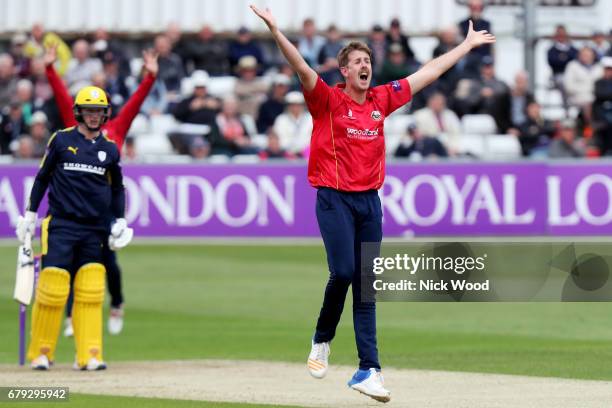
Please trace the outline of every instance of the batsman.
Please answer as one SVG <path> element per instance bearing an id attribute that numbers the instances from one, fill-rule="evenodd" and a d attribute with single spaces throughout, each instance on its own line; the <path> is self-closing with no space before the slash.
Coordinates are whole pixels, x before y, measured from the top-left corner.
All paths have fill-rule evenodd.
<path id="1" fill-rule="evenodd" d="M 74 299 L 73 318 L 76 353 L 75 370 L 101 370 L 107 368 L 103 358 L 102 335 L 102 308 L 105 289 L 105 269 L 102 263 L 103 242 L 108 239 L 110 248 L 121 248 L 129 243 L 133 234 L 124 217 L 125 198 L 118 146 L 100 133 L 101 126 L 108 120 L 110 108 L 105 91 L 89 85 L 78 92 L 73 106 L 77 126 L 58 131 L 51 137 L 33 185 L 25 215 L 19 218 L 16 231 L 18 239 L 23 242 L 28 235 L 33 236 L 37 220 L 37 211 L 47 189 L 49 209 L 41 228 L 42 266 L 32 310 L 31 337 L 27 355 L 33 369 L 47 370 L 53 361 L 64 309 L 70 289 L 71 276 L 69 271 L 73 270 Z"/>

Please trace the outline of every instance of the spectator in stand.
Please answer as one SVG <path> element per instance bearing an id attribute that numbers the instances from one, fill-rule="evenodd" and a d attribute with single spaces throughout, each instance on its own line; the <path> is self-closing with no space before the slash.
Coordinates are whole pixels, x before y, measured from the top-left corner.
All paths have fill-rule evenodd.
<path id="1" fill-rule="evenodd" d="M 213 154 L 222 154 L 230 156 L 238 154 L 255 154 L 256 150 L 251 144 L 250 137 L 238 110 L 238 101 L 236 97 L 232 95 L 228 95 L 223 99 L 221 111 L 216 115 L 216 126 L 218 130 L 218 137 L 210 139 L 211 143 L 211 149 Z"/>
<path id="2" fill-rule="evenodd" d="M 395 43 L 400 44 L 407 61 L 416 61 L 415 55 L 409 44 L 409 40 L 408 36 L 402 33 L 400 20 L 397 18 L 393 18 L 390 23 L 389 31 L 386 34 L 386 42 L 388 46 Z"/>
<path id="3" fill-rule="evenodd" d="M 264 64 L 263 52 L 259 44 L 254 40 L 250 31 L 245 27 L 241 27 L 238 31 L 237 39 L 231 42 L 229 48 L 228 57 L 231 71 L 236 73 L 236 69 L 241 58 L 247 56 L 251 56 L 255 58 L 258 66 L 263 66 Z"/>
<path id="4" fill-rule="evenodd" d="M 378 77 L 380 83 L 387 83 L 396 80 L 399 78 L 403 78 L 415 72 L 418 68 L 414 61 L 408 61 L 404 54 L 403 47 L 398 43 L 394 43 L 389 46 L 387 57 L 384 62 Z"/>
<path id="5" fill-rule="evenodd" d="M 596 132 L 597 140 L 601 150 L 601 155 L 608 155 L 612 154 L 612 56 L 605 56 L 601 61 L 604 71 L 603 77 L 595 83 L 595 100 L 593 104 L 593 116 Z"/>
<path id="6" fill-rule="evenodd" d="M 210 143 L 202 137 L 195 137 L 192 141 L 189 149 L 189 153 L 192 158 L 199 160 L 207 158 L 209 155 L 211 150 L 210 147 Z"/>
<path id="7" fill-rule="evenodd" d="M 22 115 L 27 126 L 30 126 L 33 112 L 34 108 L 33 103 L 33 85 L 29 79 L 20 79 L 17 83 L 15 96 L 16 100 L 20 103 L 22 111 Z"/>
<path id="8" fill-rule="evenodd" d="M 538 156 L 545 155 L 548 146 L 555 135 L 556 129 L 552 122 L 543 118 L 541 114 L 541 109 L 539 104 L 531 99 L 526 108 L 526 120 L 516 128 L 510 129 L 509 132 L 517 137 L 520 142 L 523 156 Z"/>
<path id="9" fill-rule="evenodd" d="M 34 106 L 35 110 L 43 109 L 46 102 L 53 98 L 53 92 L 49 84 L 45 74 L 45 66 L 43 58 L 35 58 L 31 60 L 30 68 L 31 74 L 30 79 L 33 85 L 33 90 Z"/>
<path id="10" fill-rule="evenodd" d="M 308 18 L 303 21 L 302 34 L 298 41 L 298 50 L 306 61 L 311 67 L 316 68 L 320 51 L 325 44 L 325 38 L 317 34 L 315 23 L 312 18 Z"/>
<path id="11" fill-rule="evenodd" d="M 16 146 L 17 146 L 14 152 L 13 151 L 13 156 L 17 159 L 26 160 L 30 159 L 34 159 L 34 145 L 33 141 L 31 137 L 27 135 L 22 135 L 17 141 Z"/>
<path id="12" fill-rule="evenodd" d="M 10 54 L 2 53 L 0 56 L 0 111 L 9 104 L 15 93 L 18 79 L 16 75 L 14 63 L 13 59 Z"/>
<path id="13" fill-rule="evenodd" d="M 441 76 L 434 84 L 438 90 L 446 95 L 451 95 L 454 91 L 457 83 L 461 77 L 463 67 L 466 61 L 462 60 L 459 63 L 452 67 Z M 457 26 L 453 25 L 442 30 L 439 35 L 439 42 L 433 51 L 432 57 L 436 58 L 446 53 L 457 46 L 459 43 L 458 39 L 459 31 Z"/>
<path id="14" fill-rule="evenodd" d="M 141 107 L 140 112 L 141 113 L 150 118 L 150 117 L 160 115 L 165 113 L 168 111 L 168 107 L 167 92 L 163 81 L 156 79 L 149 93 L 143 103 Z M 142 79 L 144 73 L 140 75 Z"/>
<path id="15" fill-rule="evenodd" d="M 32 141 L 33 145 L 32 154 L 34 158 L 42 158 L 45 154 L 47 145 L 50 138 L 50 133 L 47 127 L 47 118 L 45 114 L 41 111 L 36 111 L 32 116 L 32 120 L 30 128 L 30 134 Z"/>
<path id="16" fill-rule="evenodd" d="M 21 135 L 28 133 L 28 128 L 24 120 L 22 112 L 21 103 L 17 100 L 12 100 L 9 104 L 9 106 L 4 109 L 0 118 L 0 154 L 5 155 L 11 154 L 17 147 L 18 140 Z"/>
<path id="17" fill-rule="evenodd" d="M 522 125 L 527 119 L 526 107 L 535 100 L 533 93 L 529 89 L 529 76 L 526 71 L 520 70 L 515 76 L 515 81 L 514 85 L 511 89 L 511 121 L 513 126 L 518 127 Z"/>
<path id="18" fill-rule="evenodd" d="M 122 162 L 126 162 L 135 161 L 137 157 L 137 152 L 136 150 L 134 137 L 130 136 L 129 136 L 125 138 L 124 148 L 122 152 Z"/>
<path id="19" fill-rule="evenodd" d="M 439 138 L 443 135 L 447 136 L 449 151 L 453 152 L 457 150 L 461 131 L 461 124 L 459 119 L 455 113 L 446 107 L 446 100 L 445 95 L 439 92 L 435 92 L 427 102 L 427 107 L 414 112 L 414 117 L 415 123 L 421 134 L 427 137 Z"/>
<path id="20" fill-rule="evenodd" d="M 269 128 L 267 132 L 267 141 L 268 143 L 266 149 L 259 152 L 259 157 L 261 160 L 274 159 L 295 159 L 296 156 L 288 152 L 281 147 L 280 140 L 278 136 L 275 132 L 273 128 Z"/>
<path id="21" fill-rule="evenodd" d="M 173 102 L 177 100 L 181 91 L 181 82 L 185 75 L 181 58 L 172 51 L 172 44 L 168 36 L 161 34 L 156 36 L 154 42 L 154 49 L 159 55 L 158 64 L 159 62 L 159 72 L 158 76 L 160 80 L 164 82 L 165 87 L 167 91 L 170 102 Z"/>
<path id="22" fill-rule="evenodd" d="M 576 140 L 575 136 L 576 130 L 576 125 L 574 121 L 570 119 L 564 119 L 560 125 L 559 136 L 550 143 L 548 153 L 549 158 L 575 158 L 584 157 L 585 154 L 582 140 Z"/>
<path id="23" fill-rule="evenodd" d="M 306 108 L 303 93 L 296 91 L 292 91 L 285 96 L 286 111 L 277 117 L 273 127 L 276 134 L 279 138 L 282 149 L 297 156 L 302 156 L 305 149 L 309 146 L 313 127 L 312 122 L 312 117 Z"/>
<path id="24" fill-rule="evenodd" d="M 504 133 L 511 127 L 511 99 L 509 87 L 502 81 L 495 77 L 495 71 L 492 57 L 486 56 L 482 61 L 480 78 L 476 79 L 463 79 L 459 81 L 454 95 L 455 99 L 455 111 L 461 115 L 468 114 L 489 114 L 494 118 L 499 132 Z"/>
<path id="25" fill-rule="evenodd" d="M 338 83 L 343 82 L 343 78 L 339 70 L 337 60 L 337 56 L 343 45 L 342 37 L 336 26 L 332 24 L 327 30 L 326 35 L 326 41 L 318 55 L 318 68 L 317 70 L 320 76 L 328 85 L 332 86 Z"/>
<path id="26" fill-rule="evenodd" d="M 278 116 L 283 113 L 285 106 L 285 95 L 287 94 L 291 80 L 287 75 L 278 73 L 272 78 L 272 88 L 266 100 L 260 106 L 256 123 L 258 132 L 262 134 L 266 133 L 267 129 L 273 125 Z"/>
<path id="27" fill-rule="evenodd" d="M 170 47 L 174 50 L 178 47 L 181 42 L 182 38 L 182 31 L 178 23 L 174 22 L 170 22 L 167 26 L 166 31 L 165 29 L 164 34 L 170 42 Z"/>
<path id="28" fill-rule="evenodd" d="M 372 28 L 370 32 L 367 45 L 372 52 L 371 57 L 372 74 L 373 80 L 372 86 L 382 83 L 378 79 L 387 55 L 387 43 L 385 34 L 382 26 L 375 24 Z"/>
<path id="29" fill-rule="evenodd" d="M 470 19 L 473 23 L 473 27 L 475 31 L 485 30 L 493 34 L 491 23 L 483 18 L 484 4 L 484 0 L 469 0 L 468 3 L 469 13 L 469 17 L 459 23 L 458 26 L 460 31 L 464 37 L 467 35 Z M 486 44 L 484 45 L 473 49 L 466 57 L 466 61 L 464 69 L 464 76 L 475 78 L 480 74 L 480 67 L 485 57 L 492 57 L 493 53 L 491 44 Z"/>
<path id="30" fill-rule="evenodd" d="M 26 56 L 24 51 L 27 40 L 27 36 L 22 33 L 15 33 L 11 39 L 11 43 L 10 54 L 13 59 L 16 71 L 17 76 L 21 78 L 26 78 L 31 75 L 30 68 L 30 58 Z"/>
<path id="31" fill-rule="evenodd" d="M 589 46 L 595 51 L 596 61 L 600 61 L 603 57 L 607 55 L 610 50 L 610 42 L 606 41 L 606 37 L 603 31 L 598 30 L 593 33 Z"/>
<path id="32" fill-rule="evenodd" d="M 394 155 L 397 158 L 410 158 L 411 160 L 418 161 L 425 158 L 447 157 L 448 154 L 443 144 L 438 139 L 422 135 L 418 128 L 415 124 L 410 124 L 407 129 L 407 133 L 403 136 L 399 146 L 398 146 Z"/>
<path id="33" fill-rule="evenodd" d="M 578 59 L 568 62 L 564 76 L 564 83 L 569 105 L 579 108 L 582 119 L 585 127 L 590 126 L 592 115 L 592 104 L 595 98 L 594 93 L 594 87 L 595 83 L 603 74 L 602 65 L 595 62 L 595 53 L 590 47 L 586 47 L 581 48 L 578 55 Z"/>
<path id="34" fill-rule="evenodd" d="M 554 43 L 547 53 L 548 63 L 552 71 L 552 76 L 553 86 L 561 92 L 566 109 L 567 107 L 567 95 L 566 97 L 563 77 L 567 66 L 569 62 L 577 58 L 578 54 L 578 50 L 574 47 L 569 39 L 565 26 L 559 25 L 555 28 L 555 33 L 553 37 Z"/>
<path id="35" fill-rule="evenodd" d="M 82 88 L 89 85 L 94 74 L 102 72 L 103 68 L 101 61 L 99 59 L 90 57 L 90 44 L 84 39 L 79 39 L 73 44 L 72 49 L 73 57 L 68 65 L 68 69 L 64 77 L 71 94 L 74 95 Z"/>
<path id="36" fill-rule="evenodd" d="M 226 41 L 216 37 L 215 33 L 209 25 L 204 25 L 199 31 L 195 39 L 185 41 L 184 48 L 184 62 L 187 74 L 197 70 L 203 70 L 207 72 L 212 76 L 217 76 L 228 75 L 230 71 L 228 60 L 228 47 Z"/>
<path id="37" fill-rule="evenodd" d="M 112 39 L 109 33 L 103 28 L 98 28 L 94 34 L 94 40 L 92 44 L 92 48 L 96 57 L 102 61 L 110 60 L 109 54 L 112 55 L 112 60 L 118 64 L 118 69 L 119 75 L 125 78 L 129 77 L 131 73 L 130 63 L 123 50 L 123 45 L 118 40 Z"/>
<path id="38" fill-rule="evenodd" d="M 200 125 L 206 125 L 210 127 L 208 135 L 209 139 L 217 138 L 216 116 L 220 108 L 220 104 L 218 100 L 208 95 L 207 88 L 209 81 L 209 75 L 204 71 L 195 70 L 191 75 L 190 80 L 193 90 L 192 94 L 182 100 L 171 110 L 174 116 L 179 122 Z M 187 154 L 193 140 L 193 134 L 188 134 L 176 132 L 169 135 L 172 144 L 180 154 Z"/>
<path id="39" fill-rule="evenodd" d="M 257 60 L 252 56 L 245 56 L 240 59 L 237 68 L 239 77 L 235 84 L 234 93 L 238 98 L 239 102 L 239 112 L 255 118 L 260 106 L 266 98 L 266 95 L 269 89 L 269 84 L 264 80 L 257 76 Z"/>
<path id="40" fill-rule="evenodd" d="M 126 84 L 126 78 L 121 74 L 120 67 L 120 62 L 112 52 L 108 52 L 103 55 L 103 66 L 106 86 L 104 88 L 108 96 L 113 107 L 116 107 L 120 108 L 130 96 L 129 90 Z"/>
<path id="41" fill-rule="evenodd" d="M 24 55 L 29 58 L 42 57 L 47 49 L 52 46 L 55 47 L 57 56 L 56 61 L 56 70 L 60 76 L 64 75 L 68 69 L 69 64 L 71 60 L 71 51 L 67 44 L 56 34 L 52 32 L 46 32 L 42 24 L 37 23 L 32 26 L 30 37 L 24 48 Z"/>

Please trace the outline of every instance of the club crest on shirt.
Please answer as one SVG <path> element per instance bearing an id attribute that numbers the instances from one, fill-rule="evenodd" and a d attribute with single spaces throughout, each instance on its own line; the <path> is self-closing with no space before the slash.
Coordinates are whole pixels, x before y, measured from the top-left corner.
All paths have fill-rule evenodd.
<path id="1" fill-rule="evenodd" d="M 75 155 L 77 155 L 78 147 L 75 147 L 69 146 L 68 145 L 67 150 L 71 152 Z"/>
<path id="2" fill-rule="evenodd" d="M 381 113 L 377 110 L 375 110 L 371 112 L 371 118 L 376 121 L 380 121 L 382 117 Z"/>
<path id="3" fill-rule="evenodd" d="M 356 118 L 354 117 L 351 109 L 348 109 L 348 111 L 347 115 L 343 115 L 343 118 L 353 120 Z"/>
<path id="4" fill-rule="evenodd" d="M 99 151 L 98 154 L 98 159 L 101 161 L 99 162 L 104 162 L 107 156 L 106 152 L 104 151 Z"/>

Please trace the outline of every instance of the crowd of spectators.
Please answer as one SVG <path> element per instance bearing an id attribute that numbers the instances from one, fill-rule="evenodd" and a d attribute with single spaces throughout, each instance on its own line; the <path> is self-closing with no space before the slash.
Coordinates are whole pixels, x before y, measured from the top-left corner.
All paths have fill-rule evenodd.
<path id="1" fill-rule="evenodd" d="M 307 157 L 312 122 L 294 73 L 266 44 L 265 39 L 257 38 L 244 26 L 231 38 L 217 34 L 210 26 L 204 26 L 193 36 L 184 35 L 175 23 L 152 39 L 151 46 L 158 56 L 159 74 L 140 110 L 143 117 L 172 116 L 178 123 L 192 125 L 169 131 L 168 136 L 175 153 L 201 158 L 216 155 L 232 156 L 242 154 L 258 155 L 261 159 Z M 477 48 L 438 80 L 417 95 L 408 108 L 413 117 L 396 151 L 389 152 L 397 157 L 451 157 L 460 155 L 462 131 L 461 119 L 464 115 L 485 114 L 493 117 L 497 133 L 517 138 L 524 156 L 572 157 L 612 155 L 612 51 L 604 33 L 599 31 L 579 46 L 573 42 L 564 26 L 557 26 L 547 56 L 551 71 L 551 86 L 560 92 L 567 119 L 552 122 L 543 116 L 542 107 L 535 97 L 526 72 L 517 72 L 513 84 L 507 84 L 496 76 L 494 53 L 491 45 Z M 29 34 L 17 33 L 12 36 L 8 51 L 0 54 L 0 154 L 23 158 L 40 158 L 51 132 L 63 126 L 46 73 L 45 49 L 52 45 L 58 51 L 53 65 L 72 95 L 85 85 L 93 84 L 107 90 L 114 117 L 133 93 L 142 76 L 120 41 L 102 28 L 69 44 L 37 23 Z M 395 17 L 387 28 L 375 23 L 364 39 L 372 51 L 373 85 L 383 84 L 414 73 L 425 61 L 419 61 L 399 20 Z M 343 80 L 335 57 L 347 38 L 334 24 L 321 31 L 313 19 L 305 19 L 300 33 L 293 38 L 300 52 L 326 83 L 333 85 Z M 474 22 L 474 29 L 495 32 L 493 25 L 483 17 L 483 0 L 470 0 L 468 18 L 440 31 L 430 58 L 434 58 L 457 46 L 467 31 L 469 18 Z M 212 95 L 208 89 L 215 78 L 233 76 L 233 89 L 226 95 Z M 133 139 L 127 138 L 124 156 L 138 157 Z M 266 145 L 252 143 L 256 135 L 265 135 Z"/>

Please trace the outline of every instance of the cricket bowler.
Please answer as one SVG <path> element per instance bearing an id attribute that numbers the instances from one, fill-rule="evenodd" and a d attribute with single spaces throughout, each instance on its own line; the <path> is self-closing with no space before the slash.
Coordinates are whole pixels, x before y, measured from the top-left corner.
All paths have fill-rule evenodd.
<path id="1" fill-rule="evenodd" d="M 342 312 L 348 288 L 352 283 L 353 303 L 353 322 L 360 366 L 348 384 L 352 388 L 378 401 L 386 402 L 390 401 L 390 393 L 384 386 L 377 346 L 375 302 L 361 301 L 361 244 L 368 242 L 381 244 L 382 239 L 382 211 L 378 191 L 382 187 L 385 176 L 385 158 L 384 121 L 391 113 L 411 100 L 413 95 L 437 79 L 473 49 L 481 45 L 495 43 L 495 37 L 486 31 L 474 31 L 471 20 L 466 38 L 460 45 L 443 55 L 428 62 L 412 75 L 377 87 L 370 88 L 372 77 L 371 50 L 363 42 L 351 42 L 338 53 L 338 64 L 345 83 L 330 88 L 306 62 L 292 43 L 281 33 L 271 12 L 251 6 L 252 10 L 265 22 L 284 56 L 299 77 L 308 108 L 313 118 L 308 174 L 309 183 L 317 189 L 316 214 L 326 251 L 330 275 L 326 288 L 307 363 L 311 376 L 322 379 L 327 373 L 330 344 L 334 337 Z"/>

